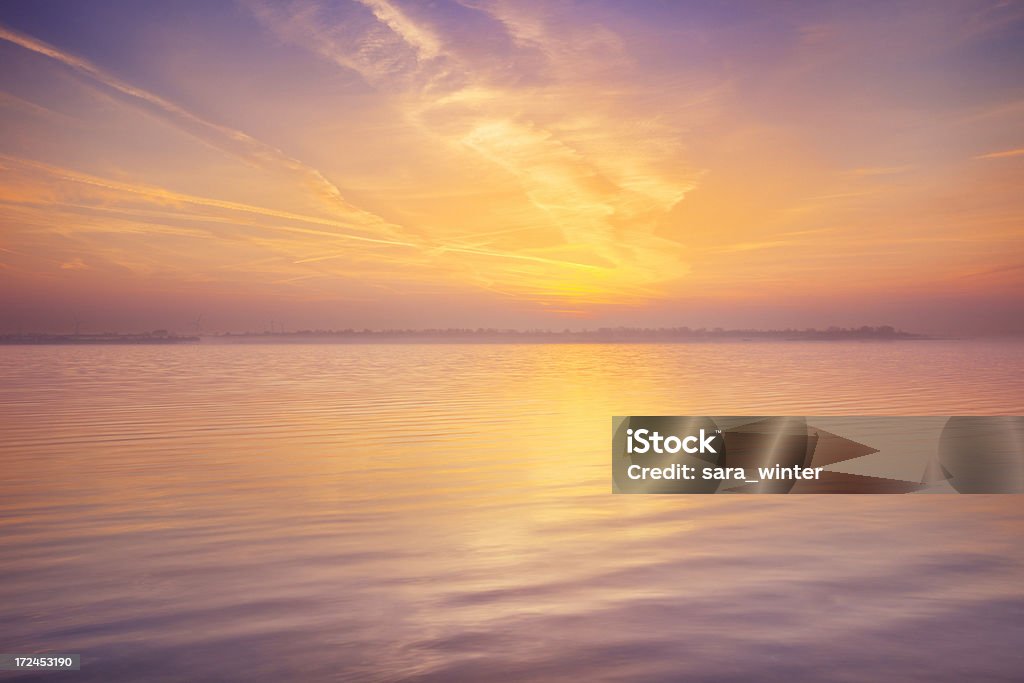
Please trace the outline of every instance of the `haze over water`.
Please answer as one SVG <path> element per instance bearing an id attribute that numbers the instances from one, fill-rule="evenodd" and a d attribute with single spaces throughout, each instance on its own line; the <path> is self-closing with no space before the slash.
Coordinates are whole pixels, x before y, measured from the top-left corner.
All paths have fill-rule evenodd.
<path id="1" fill-rule="evenodd" d="M 908 341 L 889 343 L 799 343 L 632 345 L 338 345 L 0 347 L 0 643 L 6 652 L 81 653 L 82 672 L 14 676 L 10 680 L 138 681 L 415 680 L 754 680 L 907 681 L 1020 680 L 1024 672 L 1020 626 L 1024 621 L 1024 510 L 1019 496 L 612 496 L 609 466 L 610 417 L 619 414 L 1024 414 L 1024 346 L 1014 342 Z"/>

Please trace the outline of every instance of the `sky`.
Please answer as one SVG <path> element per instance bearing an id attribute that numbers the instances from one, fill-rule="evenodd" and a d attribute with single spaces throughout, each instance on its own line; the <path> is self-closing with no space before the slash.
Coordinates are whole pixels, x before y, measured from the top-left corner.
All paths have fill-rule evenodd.
<path id="1" fill-rule="evenodd" d="M 133 2 L 7 0 L 0 13 L 0 332 L 173 329 L 181 332 L 276 329 L 477 327 L 575 329 L 614 325 L 766 328 L 889 325 L 912 331 L 961 335 L 1024 332 L 1024 2 L 564 2 L 560 0 Z"/>

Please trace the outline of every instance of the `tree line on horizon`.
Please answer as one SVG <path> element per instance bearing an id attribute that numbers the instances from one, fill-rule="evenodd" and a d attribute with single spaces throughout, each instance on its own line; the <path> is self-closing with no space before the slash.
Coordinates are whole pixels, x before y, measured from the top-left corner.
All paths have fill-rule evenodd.
<path id="1" fill-rule="evenodd" d="M 731 339 L 745 340 L 766 339 L 897 339 L 923 338 L 927 336 L 902 331 L 888 325 L 844 328 L 833 326 L 825 329 L 809 328 L 762 329 L 691 328 L 686 326 L 650 328 L 621 326 L 576 330 L 569 329 L 555 330 L 538 328 L 523 330 L 507 328 L 394 328 L 375 330 L 369 328 L 274 330 L 183 335 L 164 329 L 135 333 L 114 332 L 61 334 L 43 333 L 20 333 L 0 335 L 0 343 L 12 344 L 37 343 L 165 343 L 198 342 L 203 337 L 222 339 L 310 338 L 359 340 L 364 339 L 508 339 L 530 341 L 614 341 Z"/>
<path id="2" fill-rule="evenodd" d="M 368 328 L 322 329 L 303 329 L 291 331 L 227 332 L 216 335 L 221 337 L 256 336 L 337 336 L 341 337 L 408 336 L 462 337 L 485 336 L 582 338 L 595 337 L 674 338 L 728 337 L 753 338 L 775 337 L 797 338 L 918 338 L 924 336 L 899 330 L 890 325 L 866 326 L 848 328 L 832 326 L 825 329 L 809 328 L 762 329 L 744 328 L 736 329 L 716 328 L 664 327 L 652 328 L 623 326 L 576 330 L 569 329 L 557 330 L 538 328 L 522 330 L 510 328 L 465 328 L 461 327 L 439 328 L 389 328 L 376 330 Z"/>

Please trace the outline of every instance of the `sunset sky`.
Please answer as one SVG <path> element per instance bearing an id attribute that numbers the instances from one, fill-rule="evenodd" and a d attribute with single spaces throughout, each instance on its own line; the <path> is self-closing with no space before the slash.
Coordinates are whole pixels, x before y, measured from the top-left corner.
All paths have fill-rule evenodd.
<path id="1" fill-rule="evenodd" d="M 200 314 L 204 331 L 317 328 L 470 326 L 576 328 L 610 325 L 764 327 L 888 324 L 916 331 L 959 334 L 1024 331 L 1024 3 L 543 2 L 539 0 L 212 2 L 63 2 L 7 0 L 0 10 L 0 331 L 84 331 L 172 328 L 189 333 Z"/>

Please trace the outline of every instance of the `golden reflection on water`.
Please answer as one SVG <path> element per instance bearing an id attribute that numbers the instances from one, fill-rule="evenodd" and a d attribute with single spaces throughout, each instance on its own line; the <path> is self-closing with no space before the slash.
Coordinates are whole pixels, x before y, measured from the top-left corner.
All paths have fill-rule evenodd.
<path id="1" fill-rule="evenodd" d="M 1018 632 L 1024 613 L 1024 510 L 1016 496 L 711 497 L 610 496 L 610 416 L 619 414 L 1016 414 L 1024 412 L 1024 346 L 995 342 L 649 345 L 26 347 L 1 348 L 0 530 L 5 550 L 0 569 L 0 631 L 5 651 L 81 651 L 85 663 L 76 680 L 516 679 L 728 680 L 813 678 L 817 680 L 961 680 L 961 675 L 1011 680 L 1024 670 Z"/>

